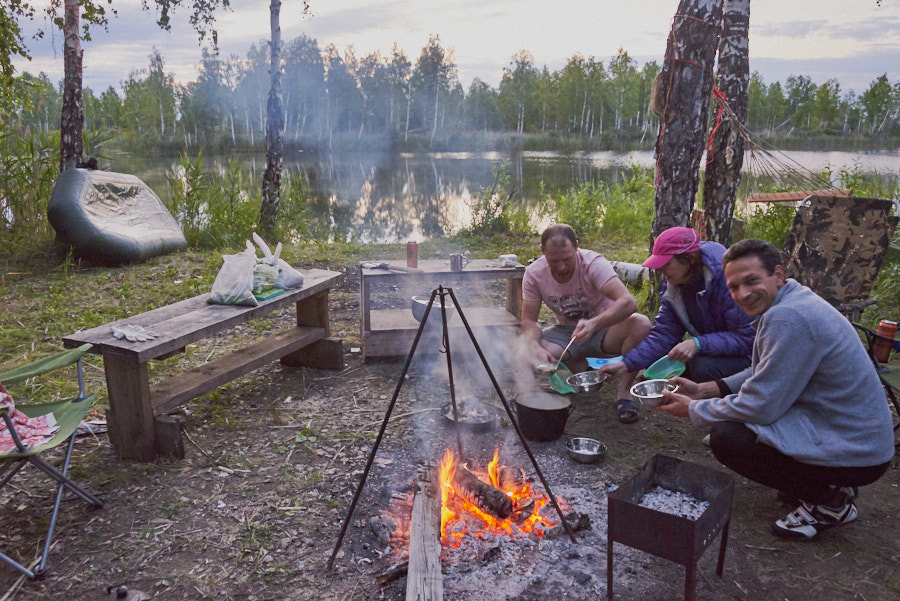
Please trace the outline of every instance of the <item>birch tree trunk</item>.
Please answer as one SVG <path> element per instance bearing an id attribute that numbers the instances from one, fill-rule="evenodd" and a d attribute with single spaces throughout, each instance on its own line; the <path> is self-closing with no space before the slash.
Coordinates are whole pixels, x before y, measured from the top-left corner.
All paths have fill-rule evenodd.
<path id="1" fill-rule="evenodd" d="M 82 89 L 82 66 L 83 52 L 80 46 L 79 31 L 80 9 L 79 0 L 65 0 L 63 29 L 64 37 L 64 83 L 60 127 L 60 171 L 75 167 L 78 163 L 83 162 L 83 146 L 82 135 L 84 123 Z"/>
<path id="2" fill-rule="evenodd" d="M 661 72 L 662 82 L 661 98 L 657 99 L 661 112 L 659 129 L 656 146 L 657 157 L 655 203 L 655 216 L 652 226 L 653 239 L 669 227 L 689 225 L 690 215 L 699 183 L 698 167 L 704 148 L 707 115 L 712 83 L 712 72 L 722 15 L 721 0 L 681 0 L 668 38 L 665 58 Z"/>
<path id="3" fill-rule="evenodd" d="M 716 241 L 726 246 L 730 244 L 736 193 L 740 182 L 744 151 L 744 139 L 739 130 L 746 122 L 749 81 L 750 77 L 748 49 L 749 45 L 748 35 L 750 11 L 750 0 L 724 0 L 722 31 L 718 52 L 717 85 L 718 91 L 731 109 L 730 113 L 719 108 L 713 123 L 712 142 L 708 150 L 703 192 L 703 224 L 706 239 Z M 731 118 L 736 118 L 740 124 L 735 124 Z"/>
<path id="4" fill-rule="evenodd" d="M 276 225 L 279 203 L 283 161 L 283 145 L 284 115 L 282 99 L 282 85 L 280 11 L 282 0 L 270 0 L 270 24 L 271 34 L 270 47 L 271 51 L 270 72 L 271 83 L 267 103 L 266 140 L 266 169 L 263 176 L 260 212 L 260 228 L 266 234 L 273 234 Z"/>

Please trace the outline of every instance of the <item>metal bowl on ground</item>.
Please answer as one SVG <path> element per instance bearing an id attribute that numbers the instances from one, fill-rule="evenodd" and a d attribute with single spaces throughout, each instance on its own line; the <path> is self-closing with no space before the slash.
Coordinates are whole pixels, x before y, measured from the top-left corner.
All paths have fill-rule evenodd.
<path id="1" fill-rule="evenodd" d="M 670 392 L 676 392 L 678 388 L 676 384 L 664 379 L 651 379 L 636 384 L 631 387 L 630 391 L 633 397 L 645 406 L 654 407 L 663 401 L 662 391 L 666 390 Z"/>
<path id="2" fill-rule="evenodd" d="M 603 382 L 607 378 L 606 374 L 601 374 L 592 370 L 574 374 L 568 377 L 566 381 L 569 385 L 573 387 L 579 392 L 593 392 L 599 390 Z"/>
<path id="3" fill-rule="evenodd" d="M 421 322 L 424 316 L 431 297 L 430 295 L 420 295 L 411 297 L 411 308 L 413 316 L 417 322 Z M 450 299 L 445 299 L 444 304 L 446 310 L 448 322 L 455 313 L 455 307 Z M 439 297 L 435 297 L 434 303 L 432 307 L 432 312 L 437 314 L 437 324 L 440 320 L 441 306 Z"/>
<path id="4" fill-rule="evenodd" d="M 567 439 L 566 446 L 568 456 L 578 463 L 595 463 L 605 458 L 606 446 L 594 439 L 581 437 Z"/>

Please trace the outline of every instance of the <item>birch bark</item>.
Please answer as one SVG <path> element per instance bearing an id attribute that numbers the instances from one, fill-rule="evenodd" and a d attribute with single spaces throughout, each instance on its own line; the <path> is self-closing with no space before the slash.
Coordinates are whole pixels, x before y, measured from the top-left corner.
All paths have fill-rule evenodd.
<path id="1" fill-rule="evenodd" d="M 727 246 L 731 241 L 733 217 L 737 190 L 740 182 L 744 151 L 744 138 L 739 130 L 746 122 L 749 81 L 750 77 L 748 48 L 749 44 L 748 34 L 750 11 L 750 0 L 724 0 L 722 35 L 719 44 L 716 88 L 730 108 L 730 112 L 718 110 L 712 124 L 712 142 L 708 150 L 703 191 L 703 224 L 706 239 L 716 241 Z M 739 122 L 734 124 L 733 117 Z"/>
<path id="2" fill-rule="evenodd" d="M 655 216 L 652 226 L 653 239 L 664 230 L 674 226 L 687 226 L 699 183 L 699 162 L 704 150 L 707 115 L 712 83 L 712 70 L 722 18 L 722 0 L 681 0 L 668 38 L 665 58 L 661 72 L 664 84 L 660 104 L 662 109 L 656 147 L 657 155 L 655 200 Z"/>
<path id="3" fill-rule="evenodd" d="M 60 172 L 74 167 L 83 160 L 83 144 L 82 135 L 84 123 L 82 89 L 82 62 L 83 52 L 80 45 L 79 32 L 80 10 L 79 0 L 65 0 L 63 29 L 64 39 L 64 84 L 60 126 Z"/>
<path id="4" fill-rule="evenodd" d="M 260 229 L 266 234 L 272 234 L 275 229 L 280 199 L 280 188 L 283 164 L 283 145 L 284 115 L 282 99 L 282 83 L 280 11 L 282 0 L 270 0 L 270 28 L 271 32 L 270 49 L 271 54 L 270 69 L 270 77 L 271 83 L 267 103 L 266 140 L 266 169 L 263 176 L 260 212 Z"/>

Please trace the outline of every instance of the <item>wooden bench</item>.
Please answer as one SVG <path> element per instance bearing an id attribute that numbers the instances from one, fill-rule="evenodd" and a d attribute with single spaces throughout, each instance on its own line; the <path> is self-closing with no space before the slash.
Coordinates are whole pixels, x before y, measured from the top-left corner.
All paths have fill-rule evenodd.
<path id="1" fill-rule="evenodd" d="M 110 439 L 120 458 L 150 462 L 160 455 L 178 457 L 183 455 L 179 425 L 166 414 L 181 404 L 277 359 L 286 365 L 339 370 L 343 368 L 341 341 L 329 338 L 328 293 L 342 275 L 337 272 L 314 269 L 302 271 L 305 285 L 262 302 L 256 307 L 208 304 L 206 294 L 67 336 L 63 340 L 66 347 L 75 347 L 87 343 L 94 345 L 91 352 L 102 355 L 110 407 L 107 416 Z M 206 363 L 151 386 L 148 373 L 148 361 L 166 359 L 184 350 L 187 345 L 231 329 L 250 320 L 261 317 L 295 303 L 297 325 L 223 357 Z M 128 323 L 141 326 L 159 334 L 155 339 L 143 343 L 114 338 L 111 327 Z"/>

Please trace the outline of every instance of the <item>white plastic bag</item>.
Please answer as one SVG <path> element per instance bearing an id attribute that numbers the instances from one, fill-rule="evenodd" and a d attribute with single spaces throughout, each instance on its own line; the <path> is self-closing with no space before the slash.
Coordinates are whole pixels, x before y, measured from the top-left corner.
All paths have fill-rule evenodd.
<path id="1" fill-rule="evenodd" d="M 303 275 L 280 257 L 282 246 L 280 242 L 277 244 L 275 252 L 273 254 L 265 241 L 254 232 L 252 235 L 254 241 L 263 253 L 264 258 L 259 261 L 266 261 L 273 265 L 277 266 L 280 270 L 276 281 L 274 285 L 278 288 L 287 289 L 298 288 L 302 287 L 304 279 Z"/>
<path id="2" fill-rule="evenodd" d="M 225 304 L 255 306 L 259 304 L 253 294 L 254 270 L 257 261 L 255 252 L 251 244 L 244 252 L 231 255 L 223 255 L 224 264 L 220 269 L 212 286 L 211 294 L 208 298 L 208 303 L 215 304 Z"/>

